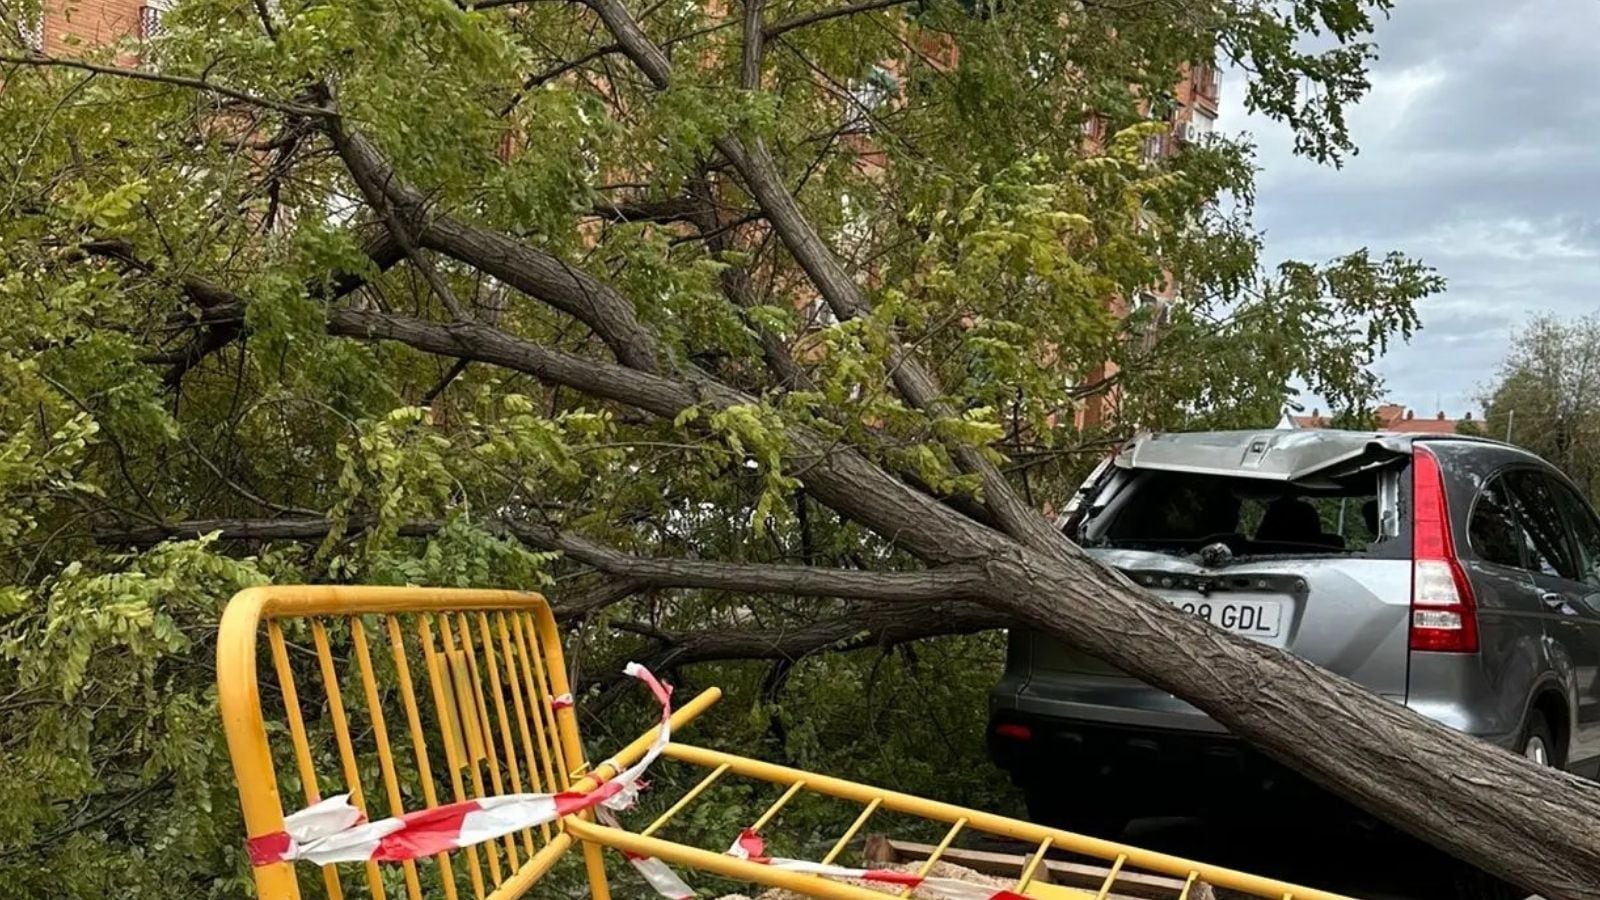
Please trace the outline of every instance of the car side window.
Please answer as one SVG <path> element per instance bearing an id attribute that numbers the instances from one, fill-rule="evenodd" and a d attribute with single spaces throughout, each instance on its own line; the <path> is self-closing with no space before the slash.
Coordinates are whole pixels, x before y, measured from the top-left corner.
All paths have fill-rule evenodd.
<path id="1" fill-rule="evenodd" d="M 1573 557 L 1555 484 L 1542 473 L 1530 470 L 1518 470 L 1507 474 L 1506 479 L 1511 489 L 1509 494 L 1532 570 L 1552 576 L 1574 579 L 1578 577 L 1579 567 Z"/>
<path id="2" fill-rule="evenodd" d="M 1556 490 L 1575 545 L 1580 572 L 1579 579 L 1593 586 L 1600 587 L 1600 523 L 1591 507 L 1574 491 L 1562 483 Z"/>
<path id="3" fill-rule="evenodd" d="M 1494 478 L 1482 489 L 1474 505 L 1468 529 L 1470 543 L 1475 553 L 1486 562 L 1519 568 L 1523 567 L 1520 530 L 1513 515 L 1503 478 Z"/>

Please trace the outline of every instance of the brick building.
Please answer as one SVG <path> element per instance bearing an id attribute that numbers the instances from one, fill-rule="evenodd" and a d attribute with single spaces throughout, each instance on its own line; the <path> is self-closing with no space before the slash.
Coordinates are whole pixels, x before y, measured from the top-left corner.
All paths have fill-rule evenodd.
<path id="1" fill-rule="evenodd" d="M 29 46 L 48 55 L 71 55 L 76 48 L 102 46 L 129 38 L 146 39 L 158 33 L 162 16 L 173 5 L 173 0 L 46 0 L 40 20 L 31 27 L 24 27 L 22 37 Z"/>
<path id="2" fill-rule="evenodd" d="M 1144 149 L 1146 160 L 1155 162 L 1175 154 L 1182 144 L 1200 140 L 1214 131 L 1219 109 L 1221 72 L 1214 64 L 1197 64 L 1183 71 L 1171 94 L 1150 99 L 1144 106 L 1150 119 L 1168 121 L 1172 126 L 1169 132 L 1147 138 Z M 1110 389 L 1088 394 L 1074 414 L 1074 423 L 1079 430 L 1098 426 L 1109 418 L 1118 404 L 1120 391 L 1114 384 Z M 1161 309 L 1181 300 L 1180 286 L 1169 280 L 1131 298 L 1116 298 L 1111 302 L 1118 316 L 1154 304 L 1159 322 Z M 1118 368 L 1114 362 L 1106 361 L 1090 371 L 1084 383 L 1086 389 L 1113 378 Z M 1106 137 L 1103 121 L 1092 116 L 1084 126 L 1086 138 L 1096 144 Z"/>

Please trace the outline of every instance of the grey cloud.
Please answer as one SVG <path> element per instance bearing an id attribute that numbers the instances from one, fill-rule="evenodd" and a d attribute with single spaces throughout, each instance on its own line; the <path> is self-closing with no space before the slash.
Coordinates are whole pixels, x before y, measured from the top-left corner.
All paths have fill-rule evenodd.
<path id="1" fill-rule="evenodd" d="M 1600 56 L 1592 49 L 1600 30 L 1600 3 L 1593 0 L 1398 0 L 1392 19 L 1379 24 L 1372 94 L 1351 115 L 1352 133 L 1362 151 L 1339 170 L 1294 158 L 1283 126 L 1243 113 L 1241 75 L 1225 83 L 1223 130 L 1249 132 L 1260 147 L 1257 222 L 1266 234 L 1267 259 L 1324 259 L 1364 246 L 1380 252 L 1395 248 L 1421 257 L 1438 268 L 1450 283 L 1449 292 L 1422 307 L 1424 330 L 1407 346 L 1395 347 L 1380 366 L 1394 401 L 1426 409 L 1438 402 L 1455 415 L 1471 407 L 1502 360 L 1508 336 L 1534 311 L 1576 316 L 1600 307 L 1600 136 Z"/>

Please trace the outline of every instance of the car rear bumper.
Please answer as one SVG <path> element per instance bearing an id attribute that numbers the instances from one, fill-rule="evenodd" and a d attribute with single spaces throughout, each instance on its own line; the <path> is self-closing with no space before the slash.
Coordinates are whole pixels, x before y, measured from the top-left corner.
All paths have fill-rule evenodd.
<path id="1" fill-rule="evenodd" d="M 1226 729 L 1197 708 L 1174 696 L 1127 677 L 1078 674 L 1062 677 L 1036 674 L 1025 683 L 1009 676 L 991 693 L 991 709 L 997 715 L 1011 713 L 1030 718 L 1115 727 L 1227 735 Z"/>
<path id="2" fill-rule="evenodd" d="M 991 711 L 997 716 L 1008 714 L 1087 726 L 1121 727 L 1159 732 L 1181 732 L 1227 736 L 1227 730 L 1205 713 L 1173 695 L 1127 677 L 1082 674 L 1054 675 L 1037 673 L 1025 681 L 1008 674 L 991 694 Z M 1496 702 L 1490 687 L 1479 685 L 1473 669 L 1482 665 L 1473 657 L 1456 654 L 1414 653 L 1413 668 L 1428 676 L 1415 678 L 1417 689 L 1410 698 L 1382 695 L 1448 727 L 1509 749 L 1516 743 L 1526 699 L 1513 703 Z"/>
<path id="3" fill-rule="evenodd" d="M 1192 815 L 1248 806 L 1287 798 L 1308 799 L 1316 795 L 1310 784 L 1228 734 L 1211 731 L 1155 730 L 1143 727 L 1068 720 L 1009 711 L 995 711 L 988 734 L 989 756 L 1026 792 L 1059 792 L 1087 803 L 1112 804 L 1129 817 Z M 1020 738 L 1018 728 L 1026 729 L 1027 739 Z"/>
<path id="4" fill-rule="evenodd" d="M 1134 816 L 1185 815 L 1258 801 L 1277 803 L 1288 797 L 1299 803 L 1327 796 L 1301 777 L 1252 749 L 1203 712 L 1180 699 L 1132 679 L 1084 675 L 1040 679 L 1037 674 L 1025 682 L 1008 676 L 992 695 L 988 748 L 992 760 L 1026 791 L 1059 789 L 1090 792 L 1127 807 Z M 1488 724 L 1452 703 L 1440 702 L 1423 705 L 1417 711 L 1453 727 Z M 1488 727 L 1478 736 L 1507 747 L 1515 738 Z M 1027 739 L 1014 727 L 1008 737 L 995 730 L 1002 723 L 1026 728 Z"/>

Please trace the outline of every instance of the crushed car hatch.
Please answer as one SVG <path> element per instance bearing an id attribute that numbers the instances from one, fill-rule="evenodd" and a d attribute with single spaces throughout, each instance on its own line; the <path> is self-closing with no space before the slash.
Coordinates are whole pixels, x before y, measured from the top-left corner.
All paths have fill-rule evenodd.
<path id="1" fill-rule="evenodd" d="M 1384 466 L 1410 454 L 1409 445 L 1390 436 L 1374 433 L 1307 430 L 1280 430 L 1191 433 L 1150 433 L 1135 438 L 1123 447 L 1113 462 L 1118 468 L 1208 474 L 1292 482 L 1301 482 L 1342 476 L 1371 467 Z"/>

